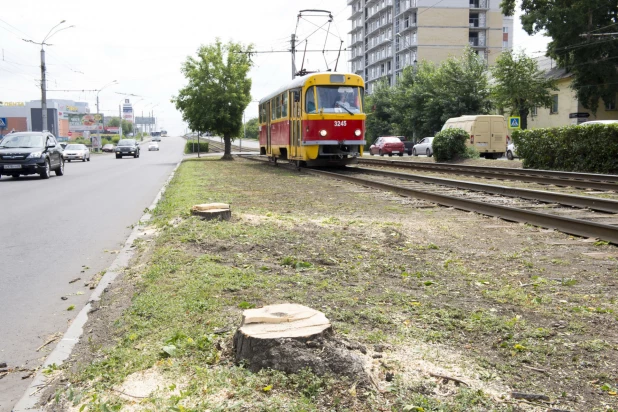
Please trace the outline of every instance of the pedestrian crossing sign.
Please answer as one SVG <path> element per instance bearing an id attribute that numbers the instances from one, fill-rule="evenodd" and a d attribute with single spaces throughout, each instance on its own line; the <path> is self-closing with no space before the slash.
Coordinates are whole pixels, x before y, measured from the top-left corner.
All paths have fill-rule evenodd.
<path id="1" fill-rule="evenodd" d="M 0 128 L 6 128 L 7 124 L 7 119 L 2 117 L 0 117 Z"/>
<path id="2" fill-rule="evenodd" d="M 509 128 L 512 129 L 520 129 L 521 120 L 520 117 L 509 117 Z"/>

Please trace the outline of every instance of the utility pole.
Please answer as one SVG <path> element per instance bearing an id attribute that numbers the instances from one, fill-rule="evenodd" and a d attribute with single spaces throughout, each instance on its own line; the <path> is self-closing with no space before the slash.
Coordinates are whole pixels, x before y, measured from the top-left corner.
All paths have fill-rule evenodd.
<path id="1" fill-rule="evenodd" d="M 41 43 L 41 53 L 40 51 L 41 58 L 41 94 L 42 98 L 41 102 L 42 112 L 42 131 L 46 131 L 48 126 L 47 108 L 46 93 L 46 78 L 45 53 L 43 45 L 45 43 Z"/>
<path id="2" fill-rule="evenodd" d="M 292 79 L 294 79 L 296 75 L 295 59 L 296 43 L 296 35 L 292 33 L 291 38 L 291 43 L 292 71 Z"/>
<path id="3" fill-rule="evenodd" d="M 122 138 L 122 132 L 123 134 L 122 127 L 122 114 L 121 107 L 122 107 L 119 103 L 119 136 L 121 140 Z"/>

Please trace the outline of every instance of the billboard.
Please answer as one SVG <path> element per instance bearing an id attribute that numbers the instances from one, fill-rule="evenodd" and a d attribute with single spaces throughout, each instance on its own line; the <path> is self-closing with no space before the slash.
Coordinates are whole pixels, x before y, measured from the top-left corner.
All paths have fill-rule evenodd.
<path id="1" fill-rule="evenodd" d="M 71 105 L 67 105 L 61 104 L 58 109 L 58 113 L 59 119 L 67 119 L 69 118 L 69 114 L 79 114 L 79 109 L 77 106 Z"/>
<path id="2" fill-rule="evenodd" d="M 69 114 L 69 131 L 103 131 L 103 115 L 99 114 Z"/>
<path id="3" fill-rule="evenodd" d="M 131 123 L 135 122 L 134 121 L 133 109 L 131 105 L 127 103 L 126 102 L 123 106 L 123 119 Z"/>
<path id="4" fill-rule="evenodd" d="M 153 117 L 142 117 L 138 116 L 136 117 L 135 118 L 135 124 L 146 125 L 154 125 L 155 123 L 155 118 Z"/>

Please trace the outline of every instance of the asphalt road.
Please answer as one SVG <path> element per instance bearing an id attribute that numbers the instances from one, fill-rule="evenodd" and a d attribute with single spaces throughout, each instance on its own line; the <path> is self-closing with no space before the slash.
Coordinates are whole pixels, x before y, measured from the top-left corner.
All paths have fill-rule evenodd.
<path id="1" fill-rule="evenodd" d="M 178 137 L 166 137 L 160 144 L 161 150 L 149 152 L 145 143 L 139 159 L 129 158 L 116 159 L 113 154 L 92 155 L 92 161 L 66 163 L 65 176 L 41 180 L 38 176 L 22 177 L 17 180 L 7 177 L 0 178 L 0 363 L 5 362 L 11 367 L 37 368 L 55 345 L 51 344 L 37 352 L 52 334 L 65 332 L 69 324 L 89 299 L 90 291 L 84 284 L 95 274 L 107 268 L 116 256 L 111 251 L 120 250 L 131 231 L 131 225 L 136 223 L 153 200 L 177 163 L 181 160 L 184 140 Z M 31 380 L 22 378 L 27 372 L 11 373 L 0 380 L 0 412 L 8 412 L 21 397 Z M 79 277 L 79 281 L 70 284 L 69 281 Z M 69 305 L 74 305 L 75 309 L 68 312 Z"/>

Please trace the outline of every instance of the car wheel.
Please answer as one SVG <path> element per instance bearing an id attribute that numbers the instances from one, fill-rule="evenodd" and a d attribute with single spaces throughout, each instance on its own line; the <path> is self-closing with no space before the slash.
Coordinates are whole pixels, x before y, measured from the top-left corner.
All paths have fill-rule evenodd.
<path id="1" fill-rule="evenodd" d="M 433 153 L 431 153 L 430 149 L 427 149 L 426 152 L 426 156 L 428 157 L 432 157 L 433 155 Z"/>
<path id="2" fill-rule="evenodd" d="M 122 156 L 120 155 L 116 155 L 116 159 L 120 159 Z"/>
<path id="3" fill-rule="evenodd" d="M 401 157 L 405 156 L 404 155 L 403 151 L 402 153 L 399 153 L 400 158 Z"/>
<path id="4" fill-rule="evenodd" d="M 418 153 L 417 155 L 416 149 L 413 149 L 413 156 L 418 156 Z"/>
<path id="5" fill-rule="evenodd" d="M 61 159 L 60 165 L 55 171 L 56 176 L 63 176 L 64 174 L 64 163 L 66 163 L 62 160 Z"/>
<path id="6" fill-rule="evenodd" d="M 394 155 L 391 153 L 389 153 L 389 157 L 392 157 Z"/>
<path id="7" fill-rule="evenodd" d="M 17 179 L 21 176 L 18 174 L 12 174 L 12 176 L 11 174 L 12 178 Z"/>
<path id="8" fill-rule="evenodd" d="M 88 163 L 90 160 L 90 155 L 87 159 Z"/>
<path id="9" fill-rule="evenodd" d="M 513 154 L 510 150 L 508 151 L 507 152 L 507 159 L 510 160 L 514 160 L 514 158 Z"/>
<path id="10" fill-rule="evenodd" d="M 71 161 L 71 159 L 69 159 L 66 161 L 70 163 Z"/>
<path id="11" fill-rule="evenodd" d="M 43 179 L 48 179 L 50 176 L 50 163 L 48 159 L 46 159 L 45 162 L 45 167 L 44 171 L 40 173 L 40 177 Z"/>
<path id="12" fill-rule="evenodd" d="M 86 158 L 84 157 L 82 160 L 82 162 L 86 162 Z"/>
<path id="13" fill-rule="evenodd" d="M 384 152 L 383 154 L 382 150 L 379 150 L 378 154 L 381 156 L 384 156 Z"/>
<path id="14" fill-rule="evenodd" d="M 407 152 L 409 156 L 412 156 L 412 151 L 410 150 Z"/>
<path id="15" fill-rule="evenodd" d="M 136 158 L 138 157 L 138 155 L 136 152 L 133 157 Z"/>

